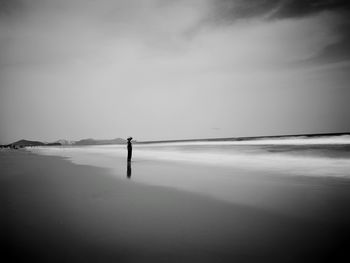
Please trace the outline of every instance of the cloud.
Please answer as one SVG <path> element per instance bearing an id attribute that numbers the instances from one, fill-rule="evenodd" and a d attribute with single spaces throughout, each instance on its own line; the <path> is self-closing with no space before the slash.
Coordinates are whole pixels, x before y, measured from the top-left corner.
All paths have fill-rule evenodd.
<path id="1" fill-rule="evenodd" d="M 344 18 L 341 18 L 339 22 L 335 24 L 334 20 L 329 22 L 331 23 L 333 22 L 332 30 L 337 37 L 337 41 L 333 42 L 326 46 L 316 54 L 312 57 L 302 62 L 303 64 L 312 65 L 328 64 L 345 62 L 350 61 L 350 52 L 349 48 L 350 44 L 350 21 L 348 21 Z"/>
<path id="2" fill-rule="evenodd" d="M 299 127 L 308 127 L 299 132 L 315 131 L 313 127 L 323 131 L 328 127 L 326 122 L 314 117 L 330 108 L 325 106 L 330 87 L 343 87 L 347 83 L 345 73 L 336 85 L 324 84 L 338 76 L 326 66 L 318 76 L 315 71 L 326 64 L 348 59 L 348 52 L 345 48 L 346 36 L 345 17 L 334 7 L 329 11 L 319 12 L 314 9 L 299 16 L 272 17 L 272 13 L 288 3 L 284 1 L 273 1 L 151 0 L 145 1 L 127 0 L 123 1 L 107 0 L 94 1 L 72 0 L 41 0 L 23 1 L 18 0 L 1 5 L 6 7 L 0 16 L 0 116 L 5 124 L 0 126 L 0 133 L 6 133 L 7 138 L 14 136 L 26 137 L 25 132 L 34 136 L 49 134 L 51 139 L 64 138 L 98 137 L 102 138 L 115 137 L 114 131 L 118 131 L 120 136 L 134 134 L 144 139 L 155 138 L 211 137 L 212 127 L 219 127 L 214 136 L 226 136 L 266 133 L 293 133 Z M 303 115 L 302 109 L 306 114 L 293 122 L 283 118 Z M 256 119 L 266 119 L 266 125 L 257 125 Z M 321 94 L 313 97 L 315 89 Z M 348 106 L 343 106 L 343 116 Z"/>
<path id="3" fill-rule="evenodd" d="M 239 50 L 239 43 L 244 42 L 248 49 L 255 46 L 249 53 L 261 50 L 253 62 L 259 63 L 260 56 L 271 56 L 272 60 L 278 55 L 280 61 L 293 55 L 306 65 L 347 60 L 350 54 L 347 44 L 350 38 L 345 16 L 338 14 L 339 8 L 345 9 L 349 5 L 343 1 L 292 1 L 274 0 L 268 1 L 246 0 L 219 0 L 161 1 L 157 0 L 139 1 L 134 0 L 124 1 L 103 0 L 99 1 L 67 0 L 56 1 L 50 0 L 36 0 L 29 3 L 19 0 L 11 1 L 1 0 L 5 9 L 18 13 L 14 20 L 7 15 L 0 28 L 0 41 L 4 44 L 0 51 L 0 63 L 14 66 L 74 63 L 91 58 L 101 60 L 105 55 L 104 50 L 114 50 L 112 54 L 128 52 L 131 48 L 138 52 L 147 49 L 147 56 L 167 55 L 171 54 L 180 55 L 192 51 L 200 38 L 199 48 L 211 42 L 230 41 Z M 263 52 L 264 44 L 270 42 L 268 37 L 285 44 L 285 54 L 275 55 L 268 52 Z M 263 30 L 255 36 L 263 38 L 262 47 L 248 41 L 255 41 L 251 34 L 256 27 Z M 299 45 L 299 50 L 309 54 L 297 55 L 289 49 L 294 43 Z M 245 64 L 247 60 L 234 57 L 237 63 Z M 268 27 L 278 31 L 268 34 Z M 314 29 L 308 27 L 308 20 L 314 25 Z M 310 48 L 310 41 L 314 40 L 314 46 Z M 269 43 L 276 46 L 284 46 L 276 43 Z M 287 25 L 282 33 L 283 24 Z M 299 27 L 293 29 L 293 23 Z M 304 23 L 307 30 L 301 28 Z M 243 52 L 232 52 L 239 55 Z M 325 14 L 319 12 L 328 10 Z M 305 34 L 306 30 L 311 40 Z M 243 33 L 241 29 L 248 30 Z"/>
<path id="4" fill-rule="evenodd" d="M 326 27 L 326 30 L 331 29 L 331 36 L 337 35 L 337 42 L 330 42 L 328 46 L 324 46 L 321 51 L 317 45 L 314 50 L 318 50 L 318 53 L 313 53 L 314 57 L 301 62 L 305 62 L 304 65 L 310 65 L 320 63 L 331 63 L 345 61 L 349 60 L 350 54 L 349 45 L 350 34 L 349 25 L 350 5 L 349 1 L 339 0 L 273 0 L 269 1 L 251 0 L 221 0 L 210 2 L 212 10 L 204 20 L 208 25 L 217 26 L 224 26 L 229 27 L 238 23 L 248 23 L 252 21 L 259 23 L 272 22 L 282 20 L 296 21 L 304 18 L 321 16 L 327 21 L 327 25 L 321 21 L 319 22 Z M 310 32 L 311 35 L 318 34 L 316 27 L 314 32 Z"/>
<path id="5" fill-rule="evenodd" d="M 345 10 L 350 11 L 350 5 L 349 1 L 343 0 L 305 0 L 281 0 L 277 10 L 273 13 L 272 18 L 287 18 L 300 17 L 314 14 L 325 11 L 339 11 L 343 12 Z"/>
<path id="6" fill-rule="evenodd" d="M 15 10 L 16 10 L 21 6 L 21 2 L 17 0 L 0 0 L 0 15 L 5 15 L 10 14 Z"/>
<path id="7" fill-rule="evenodd" d="M 270 0 L 266 1 L 256 0 L 222 0 L 214 1 L 211 2 L 213 8 L 212 15 L 217 21 L 224 20 L 234 21 L 240 19 L 249 19 L 259 17 L 259 18 L 270 19 L 296 18 L 316 14 L 323 11 L 331 11 L 342 12 L 350 10 L 350 3 L 345 0 Z"/>

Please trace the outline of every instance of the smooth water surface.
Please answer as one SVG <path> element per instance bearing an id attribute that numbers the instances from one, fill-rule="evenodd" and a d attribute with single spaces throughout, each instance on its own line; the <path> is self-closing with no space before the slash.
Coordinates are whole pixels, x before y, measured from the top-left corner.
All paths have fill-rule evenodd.
<path id="1" fill-rule="evenodd" d="M 220 141 L 216 142 L 159 143 L 151 144 L 133 144 L 133 161 L 128 165 L 126 158 L 126 145 L 45 147 L 33 148 L 32 151 L 40 154 L 64 156 L 76 164 L 91 165 L 108 168 L 113 174 L 119 178 L 133 182 L 174 188 L 212 197 L 223 201 L 262 208 L 300 217 L 318 217 L 323 220 L 328 218 L 331 210 L 338 207 L 338 203 L 350 203 L 350 141 L 348 137 L 340 136 L 335 138 L 315 139 L 293 138 L 274 140 L 267 140 L 231 142 Z"/>

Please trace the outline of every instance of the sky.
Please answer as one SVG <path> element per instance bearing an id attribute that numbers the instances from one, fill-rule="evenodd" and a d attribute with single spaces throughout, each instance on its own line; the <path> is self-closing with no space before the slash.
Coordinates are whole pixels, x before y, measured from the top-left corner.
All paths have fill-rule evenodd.
<path id="1" fill-rule="evenodd" d="M 269 0 L 91 0 L 0 0 L 0 143 L 9 143 L 23 138 L 32 140 L 53 141 L 60 139 L 77 140 L 85 138 L 102 139 L 133 136 L 136 140 L 156 140 L 317 133 L 350 132 L 350 49 L 350 2 L 337 0 Z"/>

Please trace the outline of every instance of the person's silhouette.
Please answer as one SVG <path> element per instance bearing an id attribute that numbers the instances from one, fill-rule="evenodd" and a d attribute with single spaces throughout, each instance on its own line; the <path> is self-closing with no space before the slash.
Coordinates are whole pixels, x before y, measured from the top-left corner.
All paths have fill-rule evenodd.
<path id="1" fill-rule="evenodd" d="M 132 157 L 132 142 L 131 144 L 132 137 L 128 137 L 130 138 L 127 138 L 127 151 L 128 149 L 127 161 L 130 162 Z"/>

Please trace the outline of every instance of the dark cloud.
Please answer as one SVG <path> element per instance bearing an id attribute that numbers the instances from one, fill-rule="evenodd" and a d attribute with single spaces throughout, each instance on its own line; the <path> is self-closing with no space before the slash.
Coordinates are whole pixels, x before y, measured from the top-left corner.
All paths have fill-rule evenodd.
<path id="1" fill-rule="evenodd" d="M 267 19 L 295 18 L 310 15 L 324 11 L 337 10 L 341 11 L 350 10 L 350 2 L 345 0 L 220 0 L 218 1 L 213 1 L 215 13 L 214 16 L 220 19 L 233 21 L 239 19 L 247 19 L 262 16 Z"/>
<path id="2" fill-rule="evenodd" d="M 348 47 L 350 46 L 350 18 L 350 1 L 346 0 L 220 0 L 218 1 L 213 1 L 214 8 L 209 19 L 211 23 L 218 25 L 229 25 L 241 20 L 260 19 L 267 21 L 274 21 L 284 19 L 296 19 L 319 14 L 322 12 L 329 11 L 336 15 L 338 20 L 336 25 L 333 26 L 334 31 L 339 37 L 338 42 L 333 43 L 325 48 L 308 61 L 307 63 L 327 63 L 350 60 L 350 51 Z"/>
<path id="3" fill-rule="evenodd" d="M 319 12 L 326 11 L 339 11 L 350 10 L 350 2 L 346 0 L 289 0 L 285 1 L 280 1 L 280 5 L 276 11 L 270 18 L 289 18 L 305 16 L 314 14 Z"/>
<path id="4" fill-rule="evenodd" d="M 214 15 L 218 17 L 218 20 L 229 20 L 233 21 L 233 20 L 245 18 L 245 19 L 254 17 L 262 15 L 268 12 L 274 8 L 279 4 L 280 0 L 261 0 L 263 1 L 255 0 L 240 0 L 236 1 L 232 0 L 221 0 L 213 3 L 216 5 L 216 15 Z"/>
<path id="5" fill-rule="evenodd" d="M 0 0 L 0 15 L 10 15 L 14 13 L 16 11 L 20 9 L 24 6 L 24 3 L 22 1 L 18 0 Z"/>
<path id="6" fill-rule="evenodd" d="M 302 62 L 305 64 L 323 64 L 339 62 L 344 61 L 350 61 L 350 53 L 349 49 L 350 45 L 350 22 L 345 24 L 343 24 L 337 28 L 337 31 L 339 31 L 339 35 L 341 35 L 341 39 L 337 42 L 328 46 L 325 48 L 320 52 L 313 57 L 305 61 Z"/>

